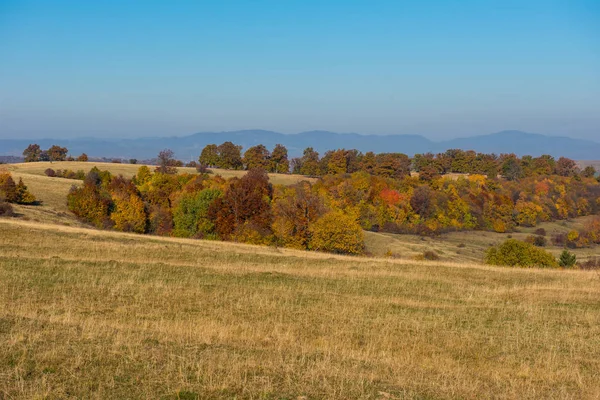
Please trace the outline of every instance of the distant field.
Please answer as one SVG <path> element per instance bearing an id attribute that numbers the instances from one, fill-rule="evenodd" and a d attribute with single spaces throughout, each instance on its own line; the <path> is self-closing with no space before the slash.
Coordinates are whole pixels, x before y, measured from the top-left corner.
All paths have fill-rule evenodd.
<path id="1" fill-rule="evenodd" d="M 578 166 L 582 169 L 588 166 L 592 166 L 597 170 L 595 171 L 600 172 L 600 160 L 579 160 L 581 161 L 577 161 Z"/>
<path id="2" fill-rule="evenodd" d="M 151 237 L 42 224 L 12 219 L 0 220 L 0 398 L 147 398 L 170 399 L 183 398 L 392 399 L 485 398 L 508 399 L 594 399 L 600 396 L 600 276 L 593 272 L 496 268 L 467 264 L 428 263 L 345 257 L 227 243 Z"/>
<path id="3" fill-rule="evenodd" d="M 45 176 L 44 171 L 49 168 L 56 169 L 70 169 L 74 171 L 81 170 L 86 172 L 95 166 L 102 170 L 107 170 L 116 175 L 122 175 L 126 177 L 133 177 L 141 165 L 137 164 L 100 163 L 96 162 L 35 162 L 33 163 L 10 164 L 3 166 L 6 168 L 17 173 L 37 175 Z M 304 180 L 314 181 L 314 178 L 309 178 L 301 175 L 285 174 L 269 174 L 270 181 L 274 184 L 292 184 Z M 220 175 L 225 178 L 238 177 L 245 175 L 246 171 L 238 171 L 218 169 L 209 169 L 213 174 Z M 195 168 L 190 168 L 182 167 L 177 169 L 181 173 L 197 173 Z M 156 166 L 149 166 L 153 171 Z"/>
<path id="4" fill-rule="evenodd" d="M 595 216 L 586 216 L 567 221 L 547 222 L 541 223 L 537 226 L 532 228 L 521 227 L 518 232 L 500 233 L 481 231 L 468 231 L 443 234 L 438 237 L 423 237 L 415 235 L 402 235 L 383 233 L 365 232 L 365 240 L 367 251 L 374 256 L 382 257 L 390 253 L 396 258 L 410 259 L 423 254 L 424 251 L 432 250 L 439 256 L 441 260 L 459 262 L 482 262 L 486 251 L 490 246 L 499 244 L 509 238 L 524 240 L 529 236 L 535 234 L 535 229 L 544 228 L 547 232 L 546 236 L 548 243 L 545 249 L 557 256 L 563 251 L 563 247 L 551 245 L 551 236 L 557 233 L 566 233 L 573 229 L 581 230 L 586 222 Z M 572 253 L 576 254 L 578 260 L 583 261 L 593 256 L 600 256 L 600 247 L 596 246 L 591 248 L 569 249 Z"/>

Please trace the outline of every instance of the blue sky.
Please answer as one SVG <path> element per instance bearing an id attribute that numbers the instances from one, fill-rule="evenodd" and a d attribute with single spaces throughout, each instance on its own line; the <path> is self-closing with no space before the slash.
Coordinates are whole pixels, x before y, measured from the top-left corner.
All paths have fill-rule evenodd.
<path id="1" fill-rule="evenodd" d="M 187 135 L 196 132 L 262 128 L 290 133 L 316 129 L 373 134 L 420 134 L 433 139 L 484 134 L 509 129 L 600 140 L 600 1 L 342 1 L 150 1 L 122 1 L 0 0 L 0 138 L 25 138 L 91 136 L 124 137 Z"/>

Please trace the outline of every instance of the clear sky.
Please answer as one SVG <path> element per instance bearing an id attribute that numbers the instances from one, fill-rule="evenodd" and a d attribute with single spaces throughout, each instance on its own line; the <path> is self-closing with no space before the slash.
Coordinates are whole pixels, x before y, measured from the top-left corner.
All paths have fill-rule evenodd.
<path id="1" fill-rule="evenodd" d="M 421 134 L 432 139 L 485 134 L 507 129 L 600 140 L 600 0 L 528 1 L 404 1 L 294 0 L 256 1 L 201 0 L 193 1 L 124 1 L 0 0 L 0 138 L 25 138 L 91 136 L 125 137 L 187 135 L 195 132 L 261 128 L 289 133 L 315 129 L 372 134 Z"/>

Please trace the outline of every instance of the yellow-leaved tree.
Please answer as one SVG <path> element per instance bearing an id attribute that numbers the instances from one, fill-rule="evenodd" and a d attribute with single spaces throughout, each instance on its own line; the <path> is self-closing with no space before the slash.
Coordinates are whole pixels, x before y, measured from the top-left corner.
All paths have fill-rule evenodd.
<path id="1" fill-rule="evenodd" d="M 310 236 L 309 249 L 314 250 L 346 254 L 362 254 L 364 250 L 364 234 L 360 225 L 355 217 L 338 210 L 327 213 L 309 226 Z"/>

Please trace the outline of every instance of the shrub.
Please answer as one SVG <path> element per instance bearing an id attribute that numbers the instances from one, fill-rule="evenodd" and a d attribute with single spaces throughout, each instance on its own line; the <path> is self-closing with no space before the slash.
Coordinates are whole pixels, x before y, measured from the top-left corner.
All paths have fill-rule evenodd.
<path id="1" fill-rule="evenodd" d="M 439 260 L 440 257 L 433 251 L 429 250 L 423 252 L 423 257 L 425 260 L 436 261 L 434 260 Z"/>
<path id="2" fill-rule="evenodd" d="M 340 211 L 334 211 L 326 214 L 309 226 L 309 230 L 311 237 L 309 244 L 309 249 L 336 253 L 349 254 L 361 254 L 364 250 L 364 235 L 360 224 L 352 217 Z"/>
<path id="3" fill-rule="evenodd" d="M 552 236 L 552 244 L 556 246 L 562 247 L 563 245 L 564 247 L 567 242 L 567 234 L 565 233 L 558 233 Z"/>
<path id="4" fill-rule="evenodd" d="M 582 269 L 587 270 L 591 270 L 600 269 L 600 257 L 592 257 L 590 258 L 584 262 L 580 263 L 579 266 Z"/>
<path id="5" fill-rule="evenodd" d="M 538 248 L 531 244 L 512 239 L 508 239 L 500 245 L 492 247 L 487 250 L 485 260 L 486 264 L 497 265 L 531 267 L 557 267 L 558 265 L 554 256 L 542 249 Z"/>
<path id="6" fill-rule="evenodd" d="M 546 230 L 543 228 L 539 228 L 535 230 L 535 234 L 538 235 L 542 236 L 546 236 Z"/>
<path id="7" fill-rule="evenodd" d="M 47 168 L 44 172 L 46 176 L 51 177 L 55 177 L 56 175 L 56 174 L 55 170 L 51 169 L 52 168 Z"/>
<path id="8" fill-rule="evenodd" d="M 559 264 L 560 266 L 565 268 L 569 268 L 573 267 L 576 263 L 576 255 L 572 253 L 565 249 L 561 254 L 559 258 Z"/>
<path id="9" fill-rule="evenodd" d="M 532 244 L 537 247 L 545 247 L 547 243 L 547 241 L 545 237 L 540 235 L 530 235 L 524 240 L 528 243 Z"/>
<path id="10" fill-rule="evenodd" d="M 13 208 L 12 208 L 11 204 L 8 203 L 4 201 L 0 201 L 0 216 L 13 216 L 14 214 Z"/>
<path id="11" fill-rule="evenodd" d="M 129 159 L 129 163 L 132 164 L 137 164 L 138 160 L 133 158 L 131 159 Z"/>
<path id="12" fill-rule="evenodd" d="M 196 165 L 196 169 L 198 173 L 210 173 L 210 170 L 209 170 L 207 165 L 201 163 Z"/>

